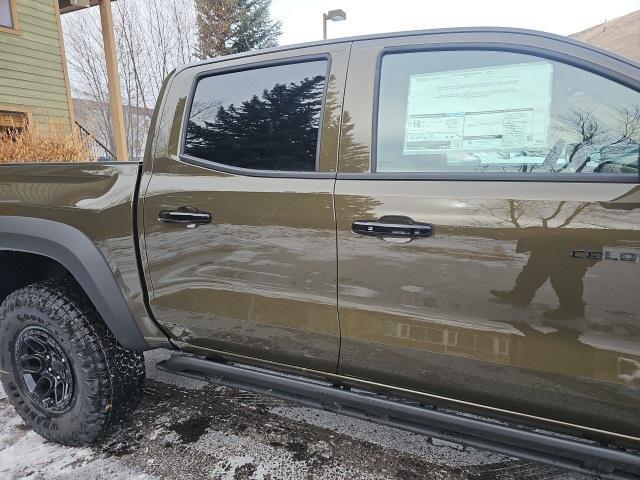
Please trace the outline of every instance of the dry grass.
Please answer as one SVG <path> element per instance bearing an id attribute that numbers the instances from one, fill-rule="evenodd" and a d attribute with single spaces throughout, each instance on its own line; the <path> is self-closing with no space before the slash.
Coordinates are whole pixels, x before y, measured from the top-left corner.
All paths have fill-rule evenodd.
<path id="1" fill-rule="evenodd" d="M 640 10 L 639 10 L 618 18 L 607 20 L 606 23 L 597 25 L 586 30 L 570 35 L 574 38 L 600 47 L 630 58 L 640 63 Z"/>
<path id="2" fill-rule="evenodd" d="M 60 123 L 54 120 L 50 120 L 46 129 L 34 125 L 19 131 L 0 132 L 0 164 L 7 163 L 25 163 L 82 162 L 95 160 L 95 156 L 88 147 L 88 139 L 82 139 L 76 127 L 71 132 Z"/>

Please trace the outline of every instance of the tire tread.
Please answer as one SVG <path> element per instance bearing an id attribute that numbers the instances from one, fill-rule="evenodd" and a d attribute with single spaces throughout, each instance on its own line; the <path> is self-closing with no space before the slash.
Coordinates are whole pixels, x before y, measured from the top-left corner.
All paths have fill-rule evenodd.
<path id="1" fill-rule="evenodd" d="M 71 351 L 66 352 L 78 368 L 84 372 L 86 397 L 79 428 L 69 432 L 51 429 L 52 422 L 39 411 L 35 410 L 22 396 L 20 390 L 3 376 L 3 383 L 10 399 L 21 416 L 36 432 L 48 439 L 68 445 L 84 445 L 93 443 L 120 420 L 135 410 L 143 395 L 145 376 L 144 358 L 141 352 L 129 351 L 119 344 L 91 302 L 73 278 L 66 277 L 34 283 L 15 291 L 7 297 L 0 307 L 0 332 L 4 332 L 8 314 L 13 311 L 24 307 L 38 309 L 47 327 L 55 333 L 62 330 L 70 337 Z M 0 348 L 7 348 L 3 341 Z"/>

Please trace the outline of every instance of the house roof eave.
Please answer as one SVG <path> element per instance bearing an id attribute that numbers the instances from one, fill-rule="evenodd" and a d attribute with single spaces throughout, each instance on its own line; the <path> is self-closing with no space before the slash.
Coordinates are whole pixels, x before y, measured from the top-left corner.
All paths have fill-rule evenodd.
<path id="1" fill-rule="evenodd" d="M 58 0 L 60 13 L 60 15 L 73 12 L 98 5 L 100 0 Z M 112 0 L 110 1 L 116 1 Z"/>

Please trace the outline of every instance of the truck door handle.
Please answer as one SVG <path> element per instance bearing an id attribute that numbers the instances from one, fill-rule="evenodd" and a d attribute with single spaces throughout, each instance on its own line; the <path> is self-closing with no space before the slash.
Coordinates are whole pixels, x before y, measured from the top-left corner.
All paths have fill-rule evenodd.
<path id="1" fill-rule="evenodd" d="M 431 224 L 414 222 L 410 219 L 401 223 L 397 222 L 391 222 L 382 218 L 377 221 L 358 220 L 352 223 L 352 231 L 357 234 L 368 236 L 384 237 L 423 238 L 427 238 L 432 236 L 434 232 L 433 225 Z"/>
<path id="2" fill-rule="evenodd" d="M 200 211 L 193 207 L 180 207 L 175 210 L 163 210 L 158 213 L 158 219 L 160 222 L 169 223 L 192 224 L 194 225 L 211 223 L 212 217 L 210 213 Z"/>

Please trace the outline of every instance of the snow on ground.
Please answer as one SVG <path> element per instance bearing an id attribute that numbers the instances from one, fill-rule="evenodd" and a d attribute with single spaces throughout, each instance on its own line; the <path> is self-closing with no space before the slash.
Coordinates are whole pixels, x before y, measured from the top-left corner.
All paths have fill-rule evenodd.
<path id="1" fill-rule="evenodd" d="M 158 371 L 154 364 L 168 356 L 168 352 L 159 351 L 147 353 L 148 375 L 145 398 L 135 414 L 117 431 L 108 436 L 102 444 L 88 448 L 70 448 L 47 442 L 23 425 L 0 387 L 0 479 L 57 480 L 120 480 L 193 479 L 266 480 L 289 479 L 398 479 L 402 480 L 417 479 L 562 479 L 583 480 L 587 477 L 462 446 L 318 410 L 300 407 L 293 404 Z"/>

